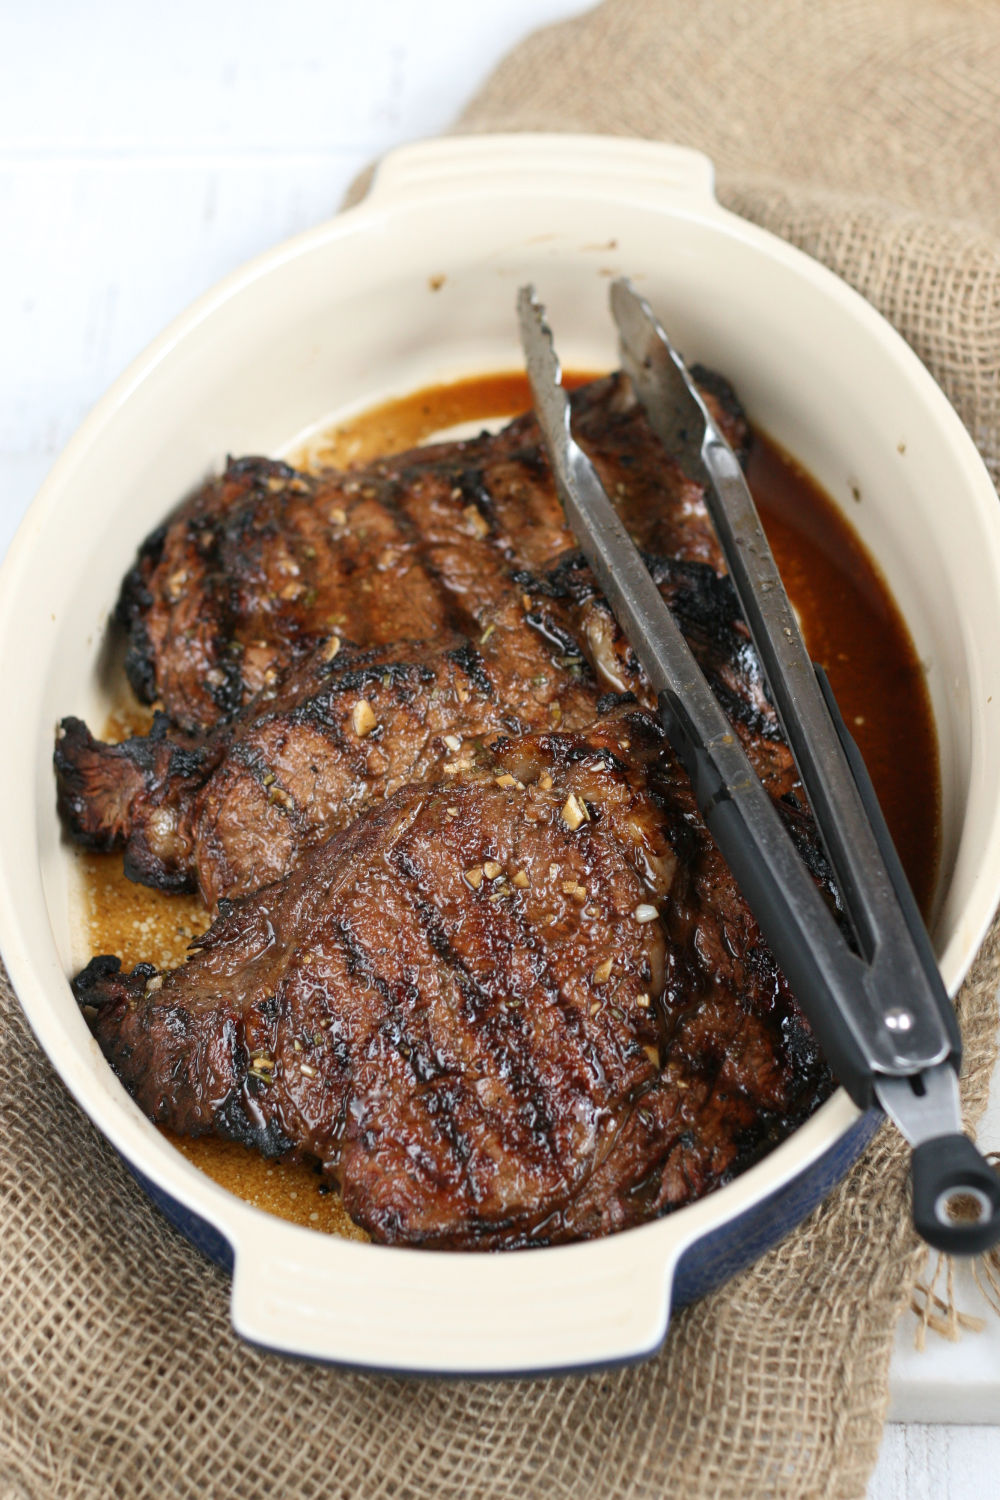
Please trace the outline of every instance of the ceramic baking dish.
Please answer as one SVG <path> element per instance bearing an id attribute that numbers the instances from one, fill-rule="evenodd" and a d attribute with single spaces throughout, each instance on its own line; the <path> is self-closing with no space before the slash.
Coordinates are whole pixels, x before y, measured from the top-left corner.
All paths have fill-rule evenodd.
<path id="1" fill-rule="evenodd" d="M 547 305 L 566 366 L 595 369 L 616 363 L 607 299 L 608 276 L 626 272 L 652 302 L 684 352 L 727 373 L 755 422 L 796 455 L 843 509 L 884 571 L 924 662 L 938 727 L 942 773 L 943 855 L 932 933 L 949 990 L 960 984 L 1000 895 L 1000 511 L 986 471 L 956 415 L 913 353 L 861 298 L 816 263 L 717 205 L 709 161 L 687 150 L 630 140 L 525 135 L 452 139 L 406 148 L 386 158 L 364 203 L 239 270 L 182 316 L 126 373 L 85 422 L 33 503 L 4 566 L 0 599 L 0 692 L 9 716 L 0 756 L 0 941 L 12 979 L 35 1032 L 68 1087 L 174 1221 L 231 1269 L 234 1326 L 257 1344 L 312 1358 L 404 1371 L 509 1372 L 564 1369 L 641 1357 L 663 1339 L 671 1307 L 698 1295 L 772 1245 L 814 1206 L 851 1163 L 876 1124 L 838 1091 L 801 1130 L 728 1187 L 662 1220 L 600 1241 L 521 1253 L 465 1254 L 386 1248 L 337 1240 L 275 1219 L 234 1198 L 182 1158 L 138 1111 L 104 1062 L 74 1004 L 66 978 L 86 959 L 73 862 L 60 840 L 51 767 L 54 724 L 67 712 L 100 724 L 109 707 L 105 644 L 109 612 L 138 541 L 230 452 L 283 452 L 330 419 L 433 382 L 521 364 L 513 302 L 518 285 L 531 279 Z"/>

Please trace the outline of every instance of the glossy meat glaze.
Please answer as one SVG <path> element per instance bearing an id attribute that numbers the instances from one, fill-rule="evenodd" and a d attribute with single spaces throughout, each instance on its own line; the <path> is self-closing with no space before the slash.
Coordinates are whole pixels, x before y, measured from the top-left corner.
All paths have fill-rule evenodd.
<path id="1" fill-rule="evenodd" d="M 567 533 L 533 420 L 525 416 L 496 436 L 422 449 L 344 474 L 307 475 L 263 460 L 242 460 L 189 501 L 144 547 L 121 595 L 133 686 L 163 706 L 148 736 L 102 746 L 78 720 L 64 720 L 56 753 L 61 812 L 72 835 L 96 848 L 124 847 L 130 875 L 168 889 L 198 889 L 220 914 L 187 963 L 163 974 L 100 957 L 77 980 L 77 993 L 106 1056 L 149 1116 L 186 1134 L 216 1133 L 321 1164 L 359 1224 L 382 1241 L 487 1248 L 591 1237 L 655 1216 L 723 1183 L 793 1128 L 831 1088 L 802 1016 L 702 823 L 655 720 L 640 670 Z M 659 448 L 621 377 L 608 377 L 574 395 L 574 424 L 819 882 L 834 896 L 698 491 Z M 704 377 L 736 445 L 747 430 L 723 383 Z"/>
<path id="2" fill-rule="evenodd" d="M 374 1238 L 391 1243 L 490 1248 L 550 1243 L 622 1229 L 706 1192 L 755 1159 L 823 1098 L 830 1080 L 806 1026 L 665 750 L 655 721 L 627 708 L 587 734 L 543 734 L 505 739 L 476 766 L 444 782 L 404 788 L 304 857 L 287 877 L 223 909 L 186 964 L 160 976 L 144 965 L 123 976 L 115 960 L 95 959 L 77 980 L 77 994 L 103 1051 L 148 1116 L 185 1133 L 217 1132 L 275 1154 L 314 1158 L 338 1184 L 347 1210 Z"/>

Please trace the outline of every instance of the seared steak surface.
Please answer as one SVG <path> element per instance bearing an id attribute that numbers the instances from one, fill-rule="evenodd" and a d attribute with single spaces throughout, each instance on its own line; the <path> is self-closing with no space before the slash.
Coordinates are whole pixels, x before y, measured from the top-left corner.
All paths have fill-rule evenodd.
<path id="1" fill-rule="evenodd" d="M 131 877 L 168 890 L 197 889 L 218 917 L 183 966 L 161 973 L 96 957 L 76 980 L 76 993 L 106 1057 L 148 1116 L 184 1134 L 213 1134 L 316 1163 L 340 1186 L 348 1212 L 379 1241 L 462 1248 L 517 1247 L 601 1235 L 673 1209 L 730 1179 L 806 1117 L 832 1086 L 808 1029 L 704 825 L 654 716 L 647 683 L 566 527 L 533 417 L 490 437 L 420 449 L 346 473 L 305 474 L 265 459 L 236 460 L 144 544 L 119 600 L 133 688 L 158 708 L 150 733 L 104 745 L 77 718 L 63 720 L 55 755 L 60 811 L 70 836 L 95 849 L 121 848 Z M 836 899 L 700 494 L 658 444 L 621 375 L 574 393 L 574 426 L 818 882 Z M 748 431 L 727 387 L 705 374 L 703 384 L 736 447 Z"/>
<path id="2" fill-rule="evenodd" d="M 181 506 L 171 521 L 148 538 L 124 584 L 117 612 L 129 633 L 127 672 L 140 701 L 158 701 L 176 726 L 197 731 L 229 717 L 275 679 L 291 660 L 334 632 L 364 647 L 455 633 L 476 638 L 490 625 L 512 567 L 541 572 L 574 543 L 558 500 L 535 420 L 529 414 L 493 436 L 420 448 L 352 472 L 311 475 L 265 459 L 242 458 Z M 721 555 L 697 485 L 688 481 L 660 445 L 621 375 L 583 387 L 573 395 L 574 427 L 639 544 L 656 556 L 683 557 L 720 567 Z M 724 386 L 714 381 L 721 398 L 709 393 L 736 447 L 745 444 L 747 430 Z"/>
<path id="3" fill-rule="evenodd" d="M 585 728 L 630 694 L 644 704 L 651 696 L 636 661 L 579 553 L 539 578 L 522 571 L 506 579 L 508 598 L 476 641 L 453 636 L 365 649 L 325 642 L 291 666 L 279 683 L 202 737 L 172 731 L 162 715 L 150 735 L 108 746 L 94 740 L 80 720 L 64 720 L 55 755 L 60 811 L 73 836 L 94 848 L 123 848 L 130 877 L 169 890 L 198 889 L 210 907 L 221 897 L 247 893 L 285 874 L 306 850 L 409 781 L 445 779 L 470 763 L 480 745 L 500 732 Z M 731 582 L 703 564 L 651 560 L 651 568 L 713 686 L 741 733 L 762 777 L 779 796 L 792 790 L 795 769 L 771 709 Z"/>
<path id="4" fill-rule="evenodd" d="M 145 1112 L 185 1134 L 215 1133 L 316 1161 L 339 1183 L 347 1209 L 375 1238 L 392 1243 L 482 1248 L 551 1243 L 610 1232 L 675 1207 L 727 1180 L 813 1108 L 830 1084 L 807 1029 L 694 809 L 653 719 L 627 710 L 585 735 L 543 734 L 502 739 L 488 762 L 437 785 L 407 786 L 303 858 L 285 879 L 224 909 L 184 966 L 158 975 L 145 965 L 123 976 L 115 960 L 95 959 L 75 985 L 104 1053 Z"/>

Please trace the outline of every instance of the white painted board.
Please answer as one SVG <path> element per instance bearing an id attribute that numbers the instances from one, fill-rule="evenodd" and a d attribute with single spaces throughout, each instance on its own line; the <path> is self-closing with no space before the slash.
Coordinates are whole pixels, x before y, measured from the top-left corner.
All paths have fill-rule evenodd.
<path id="1" fill-rule="evenodd" d="M 958 1262 L 955 1268 L 955 1304 L 963 1313 L 983 1319 L 985 1327 L 979 1332 L 964 1331 L 956 1343 L 928 1330 L 923 1350 L 916 1349 L 917 1317 L 906 1311 L 899 1323 L 891 1371 L 890 1419 L 895 1422 L 1000 1424 L 1000 1317 L 984 1298 L 967 1263 Z M 977 1135 L 984 1150 L 1000 1150 L 1000 1067 L 993 1080 L 989 1107 Z M 994 1493 L 1000 1497 L 1000 1475 L 998 1471 Z M 936 1290 L 943 1294 L 943 1271 Z M 930 1262 L 932 1272 L 936 1261 L 933 1256 Z"/>

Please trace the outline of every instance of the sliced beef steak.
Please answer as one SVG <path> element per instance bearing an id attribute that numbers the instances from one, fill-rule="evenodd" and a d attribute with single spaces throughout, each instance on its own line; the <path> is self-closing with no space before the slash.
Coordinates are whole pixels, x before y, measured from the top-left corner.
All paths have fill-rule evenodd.
<path id="1" fill-rule="evenodd" d="M 232 716 L 298 657 L 334 631 L 364 647 L 458 632 L 476 638 L 489 624 L 512 567 L 543 571 L 572 544 L 533 417 L 526 415 L 496 435 L 416 449 L 357 471 L 311 475 L 265 459 L 241 458 L 189 500 L 146 541 L 123 587 L 117 614 L 128 630 L 127 673 L 141 701 L 159 702 L 175 725 L 196 732 Z M 594 459 L 610 493 L 640 545 L 657 555 L 683 557 L 721 568 L 721 556 L 697 485 L 687 480 L 653 435 L 623 376 L 617 374 L 582 388 L 573 395 L 575 433 Z M 744 445 L 748 431 L 724 383 L 703 373 L 703 381 L 735 444 Z"/>
<path id="2" fill-rule="evenodd" d="M 317 1162 L 340 1186 L 347 1209 L 377 1240 L 475 1249 L 542 1244 L 606 1233 L 656 1215 L 722 1183 L 805 1116 L 829 1088 L 829 1078 L 787 989 L 691 804 L 688 784 L 675 770 L 654 719 L 624 709 L 584 735 L 553 733 L 507 737 L 476 766 L 436 785 L 406 786 L 304 858 L 283 880 L 223 909 L 186 964 L 159 975 L 146 965 L 123 975 L 115 959 L 95 959 L 76 981 L 78 999 L 107 1058 L 148 1116 L 186 1134 L 214 1133 Z"/>
<path id="3" fill-rule="evenodd" d="M 201 737 L 171 731 L 161 716 L 151 734 L 111 746 L 96 742 L 79 719 L 64 720 L 55 754 L 60 811 L 74 838 L 97 849 L 124 847 L 128 875 L 167 890 L 198 888 L 210 907 L 222 896 L 248 893 L 291 869 L 303 852 L 409 781 L 446 778 L 471 762 L 483 744 L 498 734 L 552 728 L 582 730 L 628 695 L 648 704 L 649 692 L 635 658 L 579 554 L 573 552 L 543 576 L 522 571 L 504 578 L 504 599 L 475 643 L 456 635 L 365 650 L 340 645 L 337 636 L 321 644 L 230 720 Z M 727 712 L 740 729 L 759 772 L 776 795 L 788 794 L 795 782 L 792 761 L 778 729 L 730 580 L 703 564 L 650 560 L 651 569 Z"/>

